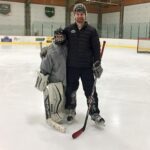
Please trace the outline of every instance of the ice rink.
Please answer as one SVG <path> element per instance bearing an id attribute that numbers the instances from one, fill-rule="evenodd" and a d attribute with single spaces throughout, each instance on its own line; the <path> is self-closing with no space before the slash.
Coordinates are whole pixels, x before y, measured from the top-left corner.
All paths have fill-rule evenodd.
<path id="1" fill-rule="evenodd" d="M 80 129 L 83 125 L 87 108 L 86 101 L 83 91 L 81 82 L 77 95 L 78 102 L 77 107 L 77 113 L 75 121 L 72 125 L 64 124 L 67 129 L 66 134 L 60 133 L 47 125 L 45 121 L 45 115 L 43 97 L 42 93 L 37 90 L 34 86 L 36 78 L 36 72 L 39 70 L 40 60 L 39 54 L 40 50 L 39 46 L 20 46 L 0 45 L 0 150 L 149 150 L 150 148 L 150 54 L 137 54 L 136 50 L 128 49 L 106 48 L 102 60 L 102 64 L 104 71 L 102 76 L 97 83 L 97 90 L 99 97 L 99 106 L 101 111 L 101 115 L 105 118 L 106 122 L 105 127 L 101 128 L 96 127 L 89 117 L 89 118 L 86 130 L 80 137 L 74 140 L 71 137 L 72 133 Z"/>

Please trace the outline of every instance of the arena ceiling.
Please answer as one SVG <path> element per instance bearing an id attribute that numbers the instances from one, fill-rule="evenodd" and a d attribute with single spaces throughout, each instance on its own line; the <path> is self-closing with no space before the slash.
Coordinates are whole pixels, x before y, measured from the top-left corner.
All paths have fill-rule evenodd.
<path id="1" fill-rule="evenodd" d="M 98 5 L 104 5 L 105 6 L 112 5 L 116 6 L 114 5 L 118 5 L 123 1 L 121 0 L 82 0 L 81 2 L 85 3 L 89 4 L 87 3 Z"/>

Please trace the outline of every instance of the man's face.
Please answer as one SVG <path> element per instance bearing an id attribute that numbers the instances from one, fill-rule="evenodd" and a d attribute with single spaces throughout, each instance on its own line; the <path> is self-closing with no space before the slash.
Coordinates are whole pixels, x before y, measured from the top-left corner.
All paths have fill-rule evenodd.
<path id="1" fill-rule="evenodd" d="M 81 12 L 76 12 L 74 13 L 75 21 L 76 23 L 83 24 L 85 21 L 86 17 L 85 13 Z"/>

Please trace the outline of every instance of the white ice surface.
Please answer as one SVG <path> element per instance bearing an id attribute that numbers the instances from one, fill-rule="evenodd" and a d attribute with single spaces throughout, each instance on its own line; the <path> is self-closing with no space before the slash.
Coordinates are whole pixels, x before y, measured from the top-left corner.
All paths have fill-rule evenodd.
<path id="1" fill-rule="evenodd" d="M 77 95 L 78 102 L 76 119 L 73 125 L 64 125 L 68 131 L 64 134 L 58 132 L 46 124 L 45 119 L 45 115 L 43 99 L 43 95 L 34 88 L 36 76 L 36 72 L 39 68 L 40 62 L 39 51 L 39 47 L 29 46 L 10 46 L 6 45 L 4 46 L 0 46 L 0 150 L 149 150 L 150 148 L 150 54 L 137 54 L 135 50 L 127 49 L 110 49 L 106 48 L 103 57 L 102 64 L 104 71 L 102 76 L 97 83 L 97 91 L 99 95 L 99 106 L 101 111 L 101 115 L 106 119 L 106 126 L 103 128 L 97 128 L 93 122 L 89 118 L 86 130 L 80 137 L 74 140 L 71 137 L 72 133 L 81 128 L 84 121 L 87 108 L 84 94 L 81 83 Z"/>

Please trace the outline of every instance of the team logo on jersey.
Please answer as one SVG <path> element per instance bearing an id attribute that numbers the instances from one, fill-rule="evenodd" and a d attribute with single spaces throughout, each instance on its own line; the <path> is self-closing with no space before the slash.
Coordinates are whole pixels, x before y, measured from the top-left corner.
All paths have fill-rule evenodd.
<path id="1" fill-rule="evenodd" d="M 76 30 L 72 29 L 74 30 L 71 30 L 71 33 L 76 33 Z"/>

